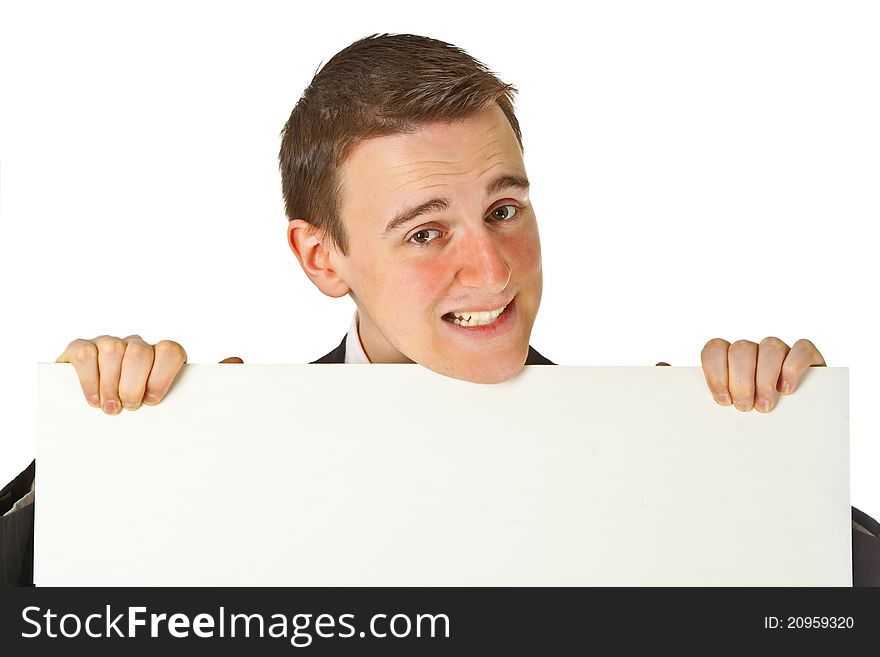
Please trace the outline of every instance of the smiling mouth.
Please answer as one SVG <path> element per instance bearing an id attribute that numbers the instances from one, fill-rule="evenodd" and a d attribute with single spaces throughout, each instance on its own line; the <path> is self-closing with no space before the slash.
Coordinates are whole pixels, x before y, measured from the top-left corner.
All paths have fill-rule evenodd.
<path id="1" fill-rule="evenodd" d="M 464 327 L 474 327 L 489 326 L 497 322 L 500 317 L 505 314 L 512 305 L 513 299 L 508 304 L 489 311 L 459 311 L 447 313 L 441 317 L 442 319 L 457 326 Z"/>

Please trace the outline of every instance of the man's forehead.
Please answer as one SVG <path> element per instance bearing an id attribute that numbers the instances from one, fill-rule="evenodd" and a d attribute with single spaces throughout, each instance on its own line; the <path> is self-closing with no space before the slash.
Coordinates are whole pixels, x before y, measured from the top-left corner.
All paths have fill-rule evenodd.
<path id="1" fill-rule="evenodd" d="M 441 186 L 457 176 L 470 176 L 481 177 L 490 171 L 506 164 L 511 168 L 523 171 L 522 156 L 518 141 L 504 114 L 496 106 L 497 112 L 489 109 L 464 119 L 426 124 L 413 133 L 391 135 L 364 140 L 354 147 L 342 167 L 342 177 L 348 187 L 367 187 L 375 191 L 399 192 L 408 189 L 420 189 Z"/>

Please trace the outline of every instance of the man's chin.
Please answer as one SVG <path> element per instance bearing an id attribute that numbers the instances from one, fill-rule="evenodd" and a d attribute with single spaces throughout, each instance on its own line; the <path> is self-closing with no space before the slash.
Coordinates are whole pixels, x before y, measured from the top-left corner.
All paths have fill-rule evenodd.
<path id="1" fill-rule="evenodd" d="M 494 360 L 490 362 L 445 363 L 439 364 L 421 363 L 425 367 L 445 376 L 474 383 L 485 384 L 493 384 L 502 383 L 516 377 L 523 369 L 527 354 L 527 349 L 525 354 L 521 357 Z"/>
<path id="2" fill-rule="evenodd" d="M 482 384 L 496 384 L 505 382 L 514 378 L 519 374 L 524 365 L 520 365 L 512 370 L 504 372 L 487 372 L 483 371 L 472 376 L 468 376 L 456 377 L 470 382 Z"/>

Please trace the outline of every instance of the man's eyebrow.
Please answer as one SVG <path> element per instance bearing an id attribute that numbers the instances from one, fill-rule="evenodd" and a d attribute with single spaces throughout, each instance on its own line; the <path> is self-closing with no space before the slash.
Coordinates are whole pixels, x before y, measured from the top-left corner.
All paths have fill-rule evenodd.
<path id="1" fill-rule="evenodd" d="M 407 209 L 401 212 L 389 221 L 384 230 L 382 236 L 387 236 L 402 226 L 425 214 L 440 212 L 449 208 L 449 200 L 444 198 L 436 198 Z M 530 183 L 525 176 L 505 174 L 492 179 L 486 186 L 486 195 L 490 196 L 504 190 L 514 188 L 524 192 L 529 191 Z"/>

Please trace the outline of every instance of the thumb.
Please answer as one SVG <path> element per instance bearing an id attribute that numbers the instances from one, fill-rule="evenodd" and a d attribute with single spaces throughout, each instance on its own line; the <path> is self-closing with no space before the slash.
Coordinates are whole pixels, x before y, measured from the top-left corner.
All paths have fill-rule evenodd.
<path id="1" fill-rule="evenodd" d="M 245 362 L 239 357 L 229 357 L 219 362 L 222 364 L 242 364 Z"/>

